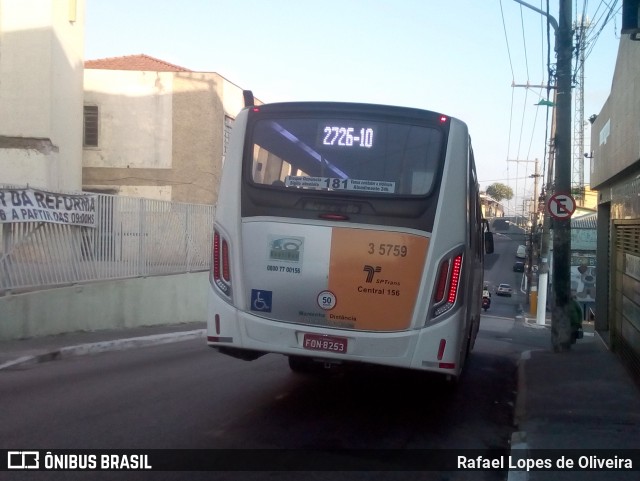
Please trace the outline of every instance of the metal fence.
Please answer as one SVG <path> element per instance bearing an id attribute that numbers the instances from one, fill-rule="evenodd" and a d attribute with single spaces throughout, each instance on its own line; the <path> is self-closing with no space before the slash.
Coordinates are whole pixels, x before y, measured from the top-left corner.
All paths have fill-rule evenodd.
<path id="1" fill-rule="evenodd" d="M 43 222 L 0 223 L 0 295 L 10 291 L 50 287 L 101 280 L 118 279 L 201 271 L 208 270 L 210 265 L 211 240 L 215 207 L 211 205 L 199 205 L 97 194 L 96 207 L 97 226 L 93 228 Z"/>

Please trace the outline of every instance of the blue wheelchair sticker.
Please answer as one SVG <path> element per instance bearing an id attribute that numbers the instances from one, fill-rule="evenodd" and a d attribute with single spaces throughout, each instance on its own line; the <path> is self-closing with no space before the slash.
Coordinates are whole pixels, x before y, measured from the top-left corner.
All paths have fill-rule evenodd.
<path id="1" fill-rule="evenodd" d="M 251 311 L 267 312 L 271 312 L 272 302 L 272 291 L 252 289 L 251 294 Z"/>

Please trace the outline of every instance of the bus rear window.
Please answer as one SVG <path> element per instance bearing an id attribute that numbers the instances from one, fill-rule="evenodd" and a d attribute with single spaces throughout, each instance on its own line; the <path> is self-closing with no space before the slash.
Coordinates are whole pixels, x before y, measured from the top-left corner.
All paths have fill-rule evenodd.
<path id="1" fill-rule="evenodd" d="M 384 122 L 377 120 L 334 118 L 278 118 L 270 117 L 256 120 L 251 131 L 251 180 L 256 184 L 280 188 L 331 192 L 336 191 L 366 194 L 410 195 L 420 196 L 427 195 L 432 190 L 442 156 L 443 142 L 443 133 L 440 129 L 422 125 Z"/>

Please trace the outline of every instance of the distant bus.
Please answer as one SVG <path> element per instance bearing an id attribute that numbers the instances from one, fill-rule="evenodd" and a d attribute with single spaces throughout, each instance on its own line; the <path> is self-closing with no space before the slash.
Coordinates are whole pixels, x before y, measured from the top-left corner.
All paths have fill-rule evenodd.
<path id="1" fill-rule="evenodd" d="M 357 362 L 438 372 L 457 380 L 478 332 L 482 298 L 484 253 L 493 251 L 493 237 L 482 217 L 474 157 L 467 126 L 459 120 L 438 113 L 402 107 L 347 103 L 299 102 L 262 105 L 243 109 L 235 119 L 221 179 L 213 236 L 213 257 L 210 279 L 207 343 L 222 353 L 250 361 L 270 352 L 284 354 L 295 372 L 313 370 L 315 366 Z"/>

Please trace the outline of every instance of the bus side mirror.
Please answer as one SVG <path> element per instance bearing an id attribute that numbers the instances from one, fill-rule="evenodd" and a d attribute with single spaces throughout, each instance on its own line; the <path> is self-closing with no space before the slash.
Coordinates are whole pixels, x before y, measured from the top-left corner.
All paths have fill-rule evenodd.
<path id="1" fill-rule="evenodd" d="M 493 233 L 491 232 L 485 232 L 484 235 L 485 253 L 488 254 L 492 254 L 494 251 L 494 244 Z"/>
<path id="2" fill-rule="evenodd" d="M 243 94 L 244 106 L 247 107 L 254 106 L 255 102 L 253 94 L 251 90 L 243 90 Z"/>

